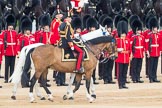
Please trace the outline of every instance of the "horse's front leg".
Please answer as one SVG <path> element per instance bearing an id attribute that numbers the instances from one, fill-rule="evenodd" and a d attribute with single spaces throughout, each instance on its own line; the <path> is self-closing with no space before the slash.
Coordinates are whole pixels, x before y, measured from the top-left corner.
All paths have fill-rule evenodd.
<path id="1" fill-rule="evenodd" d="M 76 74 L 75 73 L 71 73 L 70 78 L 67 89 L 67 94 L 63 96 L 64 101 L 65 100 L 70 99 L 68 100 L 73 100 L 74 99 L 73 92 L 71 88 L 72 88 L 72 85 L 74 81 Z"/>
<path id="2" fill-rule="evenodd" d="M 95 98 L 91 96 L 90 91 L 90 85 L 92 85 L 91 82 L 93 83 L 93 80 L 91 80 L 91 73 L 88 73 L 87 71 L 86 76 L 86 87 L 87 91 L 86 94 L 87 98 L 91 104 L 93 102 Z"/>
<path id="3" fill-rule="evenodd" d="M 38 98 L 39 96 L 40 100 L 45 100 L 45 99 L 44 95 L 43 97 L 39 89 L 38 80 L 35 85 L 35 92 Z"/>
<path id="4" fill-rule="evenodd" d="M 91 96 L 96 99 L 95 86 L 94 85 L 93 78 L 91 76 L 90 86 L 91 92 Z"/>

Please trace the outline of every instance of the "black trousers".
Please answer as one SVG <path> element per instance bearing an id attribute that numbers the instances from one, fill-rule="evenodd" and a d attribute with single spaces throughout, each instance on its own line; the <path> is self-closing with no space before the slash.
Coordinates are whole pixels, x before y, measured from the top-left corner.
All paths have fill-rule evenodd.
<path id="1" fill-rule="evenodd" d="M 119 86 L 121 86 L 125 85 L 126 81 L 127 74 L 128 68 L 128 63 L 118 63 L 118 82 Z"/>
<path id="2" fill-rule="evenodd" d="M 31 67 L 31 62 L 30 55 L 34 50 L 34 48 L 32 48 L 32 50 L 31 48 L 26 56 L 25 64 L 24 64 L 22 76 L 21 80 L 21 84 L 24 88 L 25 87 L 29 86 L 30 76 L 30 72 L 29 71 Z"/>
<path id="3" fill-rule="evenodd" d="M 96 67 L 93 71 L 92 76 L 94 83 L 96 80 Z"/>
<path id="4" fill-rule="evenodd" d="M 146 57 L 145 61 L 146 71 L 145 69 L 146 75 L 148 75 L 149 71 L 149 57 L 148 59 L 147 55 L 144 56 Z"/>
<path id="5" fill-rule="evenodd" d="M 132 80 L 135 81 L 139 81 L 140 80 L 140 76 L 142 65 L 142 63 L 143 59 L 141 58 L 133 58 L 132 61 L 132 70 L 133 68 L 132 73 Z"/>
<path id="6" fill-rule="evenodd" d="M 103 73 L 104 78 L 103 76 L 104 81 L 106 81 L 111 82 L 112 80 L 112 72 L 113 68 L 114 60 L 109 59 L 108 62 L 107 61 L 104 65 L 105 69 L 104 67 L 104 75 Z"/>
<path id="7" fill-rule="evenodd" d="M 56 84 L 64 84 L 66 79 L 66 74 L 62 72 L 57 72 L 56 75 Z"/>
<path id="8" fill-rule="evenodd" d="M 13 74 L 15 64 L 15 60 L 16 56 L 5 56 L 5 81 L 8 81 L 9 77 Z"/>
<path id="9" fill-rule="evenodd" d="M 150 57 L 149 60 L 149 72 L 148 70 L 149 74 L 148 72 L 149 78 L 149 80 L 156 80 L 157 78 L 157 71 L 158 61 L 159 57 Z"/>
<path id="10" fill-rule="evenodd" d="M 104 70 L 104 65 L 105 67 L 104 63 L 99 63 L 99 69 L 98 74 L 100 78 L 103 78 Z"/>

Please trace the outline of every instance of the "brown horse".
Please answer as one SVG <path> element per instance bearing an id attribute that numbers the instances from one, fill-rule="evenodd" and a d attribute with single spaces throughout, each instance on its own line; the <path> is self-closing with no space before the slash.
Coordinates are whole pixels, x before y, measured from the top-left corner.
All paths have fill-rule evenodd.
<path id="1" fill-rule="evenodd" d="M 51 93 L 47 87 L 46 86 L 46 82 L 45 80 L 48 72 L 48 68 L 51 68 L 60 72 L 73 73 L 75 73 L 72 71 L 74 71 L 76 66 L 76 62 L 73 61 L 63 62 L 61 56 L 62 58 L 62 49 L 56 46 L 50 45 L 42 45 L 44 46 L 37 47 L 33 52 L 31 56 L 35 69 L 35 73 L 31 80 L 30 93 L 30 102 L 32 102 L 35 100 L 33 96 L 33 88 L 36 82 L 40 77 L 40 76 L 44 76 L 41 78 L 43 78 L 42 83 L 41 81 L 43 87 L 48 95 L 49 96 L 48 99 L 52 101 L 53 100 L 52 97 Z M 93 97 L 90 94 L 90 86 L 91 78 L 93 71 L 95 68 L 97 63 L 97 59 L 103 50 L 106 50 L 110 55 L 117 56 L 116 43 L 111 41 L 115 39 L 109 36 L 101 36 L 101 37 L 93 39 L 90 41 L 88 41 L 92 44 L 88 44 L 89 50 L 88 49 L 89 56 L 89 60 L 87 61 L 83 61 L 82 65 L 83 65 L 85 72 L 84 72 L 86 79 L 87 97 L 91 103 L 93 101 Z M 76 74 L 76 84 L 74 89 L 73 92 L 74 93 L 79 89 L 81 80 L 83 74 L 77 73 Z"/>

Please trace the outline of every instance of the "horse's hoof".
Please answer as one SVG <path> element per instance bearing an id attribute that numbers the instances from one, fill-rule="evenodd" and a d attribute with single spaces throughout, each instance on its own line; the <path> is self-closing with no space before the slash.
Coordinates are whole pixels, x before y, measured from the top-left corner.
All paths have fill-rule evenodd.
<path id="1" fill-rule="evenodd" d="M 47 99 L 52 102 L 53 102 L 53 99 L 49 99 L 51 98 Z"/>
<path id="2" fill-rule="evenodd" d="M 11 96 L 11 99 L 16 100 L 16 96 Z"/>
<path id="3" fill-rule="evenodd" d="M 71 98 L 67 98 L 70 100 L 74 100 L 74 97 L 69 97 Z"/>
<path id="4" fill-rule="evenodd" d="M 47 100 L 45 99 L 47 98 L 43 97 L 39 100 Z"/>
<path id="5" fill-rule="evenodd" d="M 95 99 L 96 99 L 96 95 L 94 94 L 92 95 L 91 96 Z"/>
<path id="6" fill-rule="evenodd" d="M 93 97 L 89 99 L 90 104 L 91 103 L 95 100 L 94 99 Z"/>
<path id="7" fill-rule="evenodd" d="M 65 94 L 63 97 L 63 100 L 67 100 L 67 96 Z"/>

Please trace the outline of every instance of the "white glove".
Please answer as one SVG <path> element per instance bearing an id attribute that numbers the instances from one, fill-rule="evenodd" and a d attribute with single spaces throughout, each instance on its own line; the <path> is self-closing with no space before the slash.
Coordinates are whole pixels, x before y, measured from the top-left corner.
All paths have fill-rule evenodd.
<path id="1" fill-rule="evenodd" d="M 71 47 L 71 50 L 74 50 L 74 47 Z"/>
<path id="2" fill-rule="evenodd" d="M 123 48 L 117 48 L 118 53 L 119 52 L 122 52 L 123 50 Z"/>
<path id="3" fill-rule="evenodd" d="M 74 34 L 74 37 L 77 39 L 79 39 L 79 34 Z"/>
<path id="4" fill-rule="evenodd" d="M 147 57 L 150 58 L 150 54 L 148 50 L 146 53 L 147 53 Z"/>

